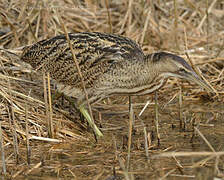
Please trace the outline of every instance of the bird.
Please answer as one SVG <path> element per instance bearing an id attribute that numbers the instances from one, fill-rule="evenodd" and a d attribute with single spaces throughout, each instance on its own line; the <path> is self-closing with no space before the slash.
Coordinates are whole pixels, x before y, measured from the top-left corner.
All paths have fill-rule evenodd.
<path id="1" fill-rule="evenodd" d="M 97 32 L 80 32 L 78 33 L 67 33 L 73 49 L 71 52 L 69 44 L 64 34 L 40 41 L 31 45 L 28 45 L 23 48 L 20 60 L 31 65 L 36 70 L 48 72 L 53 80 L 55 80 L 58 91 L 63 93 L 67 96 L 76 98 L 76 105 L 89 123 L 93 123 L 85 107 L 88 103 L 92 104 L 110 96 L 119 95 L 133 95 L 137 96 L 149 94 L 160 89 L 166 82 L 169 77 L 174 77 L 184 79 L 197 84 L 211 93 L 213 89 L 202 79 L 201 79 L 189 64 L 181 57 L 168 52 L 157 52 L 149 54 L 145 54 L 139 45 L 132 39 L 120 35 Z M 99 136 L 103 135 L 97 126 L 93 125 L 94 132 Z M 87 100 L 82 85 L 83 80 L 88 96 L 88 101 Z M 82 80 L 75 63 L 76 60 L 78 64 L 82 75 Z M 73 59 L 72 51 L 73 51 L 76 59 Z"/>

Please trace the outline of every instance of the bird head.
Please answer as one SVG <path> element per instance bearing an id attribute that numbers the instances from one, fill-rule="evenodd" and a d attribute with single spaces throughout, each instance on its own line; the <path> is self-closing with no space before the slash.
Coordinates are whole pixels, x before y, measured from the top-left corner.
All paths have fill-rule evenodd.
<path id="1" fill-rule="evenodd" d="M 171 77 L 175 77 L 188 80 L 188 81 L 193 82 L 197 84 L 201 87 L 205 89 L 210 92 L 213 92 L 213 90 L 205 81 L 200 78 L 192 68 L 183 58 L 173 54 L 165 52 L 158 52 L 160 53 L 155 53 L 148 55 L 148 59 L 152 62 L 155 68 L 159 73 L 161 75 L 165 77 L 166 78 Z"/>

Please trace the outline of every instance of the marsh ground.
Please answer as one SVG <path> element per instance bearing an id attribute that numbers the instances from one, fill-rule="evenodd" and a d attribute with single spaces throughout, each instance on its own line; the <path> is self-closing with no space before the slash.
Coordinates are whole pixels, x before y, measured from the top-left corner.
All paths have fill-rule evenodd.
<path id="1" fill-rule="evenodd" d="M 129 126 L 130 120 L 129 114 L 128 97 L 112 97 L 92 106 L 96 123 L 102 130 L 105 136 L 96 141 L 91 130 L 79 117 L 77 113 L 66 100 L 52 99 L 52 116 L 54 137 L 49 138 L 48 120 L 50 119 L 48 105 L 44 99 L 42 75 L 34 72 L 30 72 L 29 68 L 20 63 L 17 57 L 9 56 L 2 50 L 0 60 L 1 65 L 0 84 L 1 154 L 1 173 L 5 179 L 123 179 L 212 179 L 216 177 L 223 178 L 224 170 L 223 162 L 224 134 L 224 123 L 223 119 L 224 107 L 223 89 L 224 23 L 224 2 L 220 0 L 178 1 L 139 1 L 133 0 L 109 1 L 73 0 L 59 1 L 31 1 L 1 0 L 0 7 L 0 47 L 11 50 L 64 32 L 58 19 L 59 15 L 70 32 L 90 31 L 109 32 L 120 34 L 130 37 L 141 45 L 145 53 L 149 53 L 162 50 L 171 52 L 181 55 L 213 86 L 217 93 L 209 94 L 195 85 L 176 79 L 170 79 L 167 83 L 158 93 L 158 111 L 156 115 L 154 94 L 141 97 L 132 97 L 133 113 L 134 120 L 130 153 L 128 153 Z M 158 114 L 160 142 L 158 146 L 155 120 Z M 151 102 L 139 118 L 138 115 L 147 102 Z M 180 118 L 186 123 L 185 130 L 180 129 Z M 146 141 L 148 145 L 148 158 L 146 152 Z M 56 93 L 52 85 L 52 95 Z M 186 52 L 190 59 L 185 56 Z"/>

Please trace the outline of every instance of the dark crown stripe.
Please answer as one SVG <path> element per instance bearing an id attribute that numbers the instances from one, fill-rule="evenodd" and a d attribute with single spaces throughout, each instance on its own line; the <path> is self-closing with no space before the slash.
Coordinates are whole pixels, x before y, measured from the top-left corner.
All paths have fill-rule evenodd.
<path id="1" fill-rule="evenodd" d="M 191 66 L 181 57 L 174 54 L 169 53 L 165 52 L 160 52 L 156 53 L 150 54 L 146 56 L 147 59 L 151 59 L 154 63 L 158 63 L 157 62 L 165 60 L 166 58 L 170 58 L 177 62 L 181 64 L 186 68 L 190 70 L 192 70 Z"/>

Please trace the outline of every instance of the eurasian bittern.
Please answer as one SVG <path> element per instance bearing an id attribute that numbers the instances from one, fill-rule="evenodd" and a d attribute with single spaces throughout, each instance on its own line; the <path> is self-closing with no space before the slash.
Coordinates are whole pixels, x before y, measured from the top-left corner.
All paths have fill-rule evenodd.
<path id="1" fill-rule="evenodd" d="M 81 33 L 70 33 L 69 37 L 75 56 L 80 68 L 88 95 L 90 104 L 115 94 L 132 95 L 143 95 L 151 93 L 162 87 L 165 83 L 167 78 L 172 77 L 182 78 L 195 83 L 209 91 L 212 91 L 209 85 L 198 76 L 187 62 L 182 58 L 173 54 L 162 52 L 145 55 L 140 47 L 131 39 L 117 35 L 94 32 L 85 32 Z M 79 75 L 68 43 L 65 35 L 60 35 L 49 39 L 40 41 L 32 45 L 25 47 L 21 56 L 21 60 L 30 64 L 33 68 L 49 72 L 51 77 L 56 81 L 58 90 L 68 96 L 71 96 L 77 98 L 77 104 L 81 112 L 88 121 L 91 121 L 90 116 L 84 108 L 87 102 L 85 96 L 81 83 L 81 80 Z M 101 135 L 98 130 L 98 135 Z"/>

